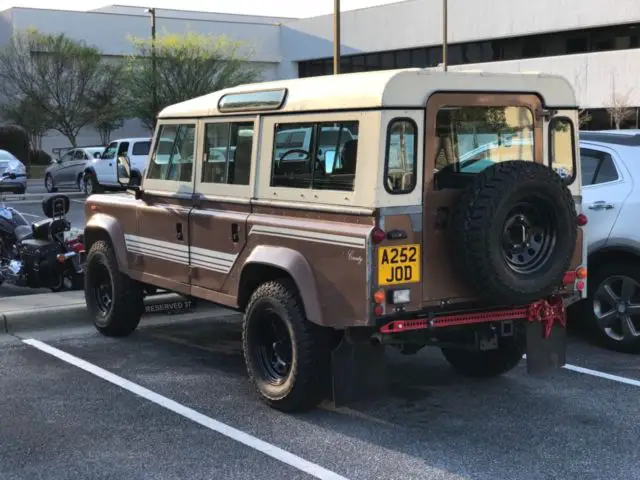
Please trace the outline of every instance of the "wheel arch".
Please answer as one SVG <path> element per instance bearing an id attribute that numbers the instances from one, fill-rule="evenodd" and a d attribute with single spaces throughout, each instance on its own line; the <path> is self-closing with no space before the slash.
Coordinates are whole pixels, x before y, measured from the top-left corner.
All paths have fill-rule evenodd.
<path id="1" fill-rule="evenodd" d="M 588 255 L 587 266 L 589 270 L 593 269 L 594 273 L 601 266 L 611 262 L 621 262 L 625 263 L 630 262 L 640 262 L 640 249 L 630 246 L 613 246 L 609 247 L 603 247 L 593 252 Z"/>
<path id="2" fill-rule="evenodd" d="M 117 219 L 109 215 L 99 213 L 92 216 L 87 223 L 84 229 L 84 239 L 85 251 L 89 251 L 92 245 L 99 240 L 108 241 L 113 248 L 115 253 L 119 269 L 124 272 L 129 269 L 125 239 L 123 230 Z"/>
<path id="3" fill-rule="evenodd" d="M 260 245 L 254 248 L 245 261 L 243 265 L 238 286 L 238 306 L 241 311 L 245 309 L 253 292 L 261 283 L 278 278 L 287 277 L 293 281 L 300 295 L 307 320 L 319 325 L 325 325 L 320 304 L 314 275 L 310 265 L 301 253 L 290 248 L 284 247 Z"/>

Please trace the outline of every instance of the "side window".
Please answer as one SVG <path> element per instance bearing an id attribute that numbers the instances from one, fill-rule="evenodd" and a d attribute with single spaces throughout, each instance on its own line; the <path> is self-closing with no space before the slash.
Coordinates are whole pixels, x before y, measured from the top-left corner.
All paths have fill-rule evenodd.
<path id="1" fill-rule="evenodd" d="M 195 149 L 195 124 L 162 124 L 159 128 L 155 147 L 147 171 L 147 178 L 153 180 L 162 180 L 186 182 L 191 182 Z"/>
<path id="2" fill-rule="evenodd" d="M 332 122 L 293 124 L 276 124 L 274 135 L 274 149 L 270 186 L 275 187 L 304 188 L 344 191 L 354 191 L 358 140 L 358 121 Z"/>
<path id="3" fill-rule="evenodd" d="M 84 151 L 80 150 L 76 150 L 73 155 L 73 159 L 76 160 L 85 160 L 86 158 Z"/>
<path id="4" fill-rule="evenodd" d="M 551 163 L 551 167 L 567 184 L 572 183 L 575 177 L 575 143 L 574 139 L 575 133 L 573 124 L 569 118 L 563 117 L 557 117 L 552 119 L 549 125 L 549 134 L 550 138 L 549 145 L 550 150 L 549 152 Z"/>
<path id="5" fill-rule="evenodd" d="M 132 151 L 132 155 L 139 156 L 144 156 L 149 154 L 151 143 L 150 141 L 146 141 L 142 142 L 137 142 L 133 144 Z"/>
<path id="6" fill-rule="evenodd" d="M 606 183 L 615 181 L 619 179 L 619 175 L 612 157 L 607 152 L 584 148 L 580 148 L 582 184 L 585 186 Z"/>
<path id="7" fill-rule="evenodd" d="M 205 133 L 204 144 L 205 158 L 201 178 L 201 183 L 221 183 L 239 185 L 249 185 L 252 153 L 254 126 L 253 122 L 245 122 L 241 123 L 209 123 L 205 125 Z"/>
<path id="8" fill-rule="evenodd" d="M 69 151 L 61 157 L 61 161 L 62 163 L 67 162 L 72 160 L 74 155 L 74 151 Z"/>
<path id="9" fill-rule="evenodd" d="M 111 143 L 110 143 L 101 156 L 101 159 L 105 159 L 106 160 L 115 158 L 117 150 L 118 142 L 113 142 Z"/>
<path id="10" fill-rule="evenodd" d="M 404 194 L 409 193 L 414 190 L 416 183 L 416 175 L 417 153 L 416 147 L 417 141 L 417 126 L 413 120 L 405 118 L 403 119 L 393 119 L 389 124 L 387 134 L 387 144 L 385 170 L 385 189 L 392 194 Z"/>
<path id="11" fill-rule="evenodd" d="M 117 157 L 124 156 L 128 156 L 129 144 L 129 142 L 123 142 L 119 144 L 118 150 Z"/>

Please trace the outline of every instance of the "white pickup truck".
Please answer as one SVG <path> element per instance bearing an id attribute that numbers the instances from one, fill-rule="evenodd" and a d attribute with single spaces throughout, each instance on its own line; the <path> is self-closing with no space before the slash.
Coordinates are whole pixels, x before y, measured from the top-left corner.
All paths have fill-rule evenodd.
<path id="1" fill-rule="evenodd" d="M 95 158 L 87 161 L 84 170 L 84 191 L 88 195 L 106 190 L 122 190 L 122 186 L 118 183 L 117 166 L 117 159 L 121 156 L 128 156 L 132 169 L 131 176 L 133 184 L 139 184 L 147 161 L 152 139 L 151 137 L 139 137 L 137 138 L 124 138 L 115 140 L 110 143 L 99 158 Z"/>

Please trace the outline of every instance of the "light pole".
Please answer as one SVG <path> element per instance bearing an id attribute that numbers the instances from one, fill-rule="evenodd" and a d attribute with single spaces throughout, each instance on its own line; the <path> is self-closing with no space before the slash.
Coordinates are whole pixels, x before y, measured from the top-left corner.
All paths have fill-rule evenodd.
<path id="1" fill-rule="evenodd" d="M 157 73 L 156 50 L 156 8 L 147 8 L 145 11 L 151 15 L 151 50 L 152 72 L 152 106 L 154 118 L 157 114 Z"/>
<path id="2" fill-rule="evenodd" d="M 443 2 L 442 31 L 443 38 L 442 43 L 443 43 L 442 50 L 442 58 L 443 70 L 446 72 L 448 68 L 447 65 L 448 30 L 448 0 L 443 0 Z"/>
<path id="3" fill-rule="evenodd" d="M 341 27 L 340 18 L 340 0 L 334 0 L 334 27 L 333 25 L 334 33 L 334 41 L 333 64 L 333 75 L 339 74 L 340 70 L 340 31 Z"/>

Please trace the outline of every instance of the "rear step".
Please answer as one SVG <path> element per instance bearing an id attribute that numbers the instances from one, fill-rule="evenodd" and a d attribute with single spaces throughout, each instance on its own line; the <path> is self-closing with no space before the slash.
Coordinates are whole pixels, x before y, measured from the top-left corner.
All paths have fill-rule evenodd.
<path id="1" fill-rule="evenodd" d="M 465 325 L 525 319 L 531 322 L 538 321 L 544 325 L 544 338 L 549 337 L 554 323 L 557 322 L 566 327 L 566 318 L 564 305 L 561 297 L 554 297 L 550 301 L 544 300 L 533 303 L 525 307 L 478 312 L 441 315 L 432 315 L 428 318 L 408 320 L 395 320 L 381 326 L 379 330 L 381 334 L 395 334 L 410 331 Z"/>

